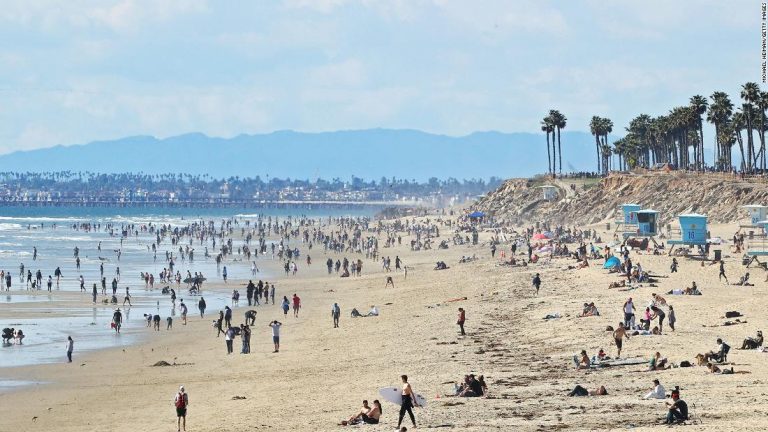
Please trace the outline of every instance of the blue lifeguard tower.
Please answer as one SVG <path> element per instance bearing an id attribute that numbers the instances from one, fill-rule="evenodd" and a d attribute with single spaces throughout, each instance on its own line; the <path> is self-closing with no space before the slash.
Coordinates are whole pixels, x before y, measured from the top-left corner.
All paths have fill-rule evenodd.
<path id="1" fill-rule="evenodd" d="M 750 238 L 745 248 L 745 255 L 746 255 L 752 258 L 747 262 L 747 268 L 753 261 L 757 261 L 760 265 L 764 265 L 756 258 L 760 256 L 768 256 L 768 242 L 766 234 L 768 231 L 768 220 L 762 220 L 754 222 L 754 226 L 760 228 L 762 232 L 760 234 L 757 238 Z"/>
<path id="2" fill-rule="evenodd" d="M 637 222 L 635 213 L 643 208 L 638 204 L 631 204 L 627 203 L 619 206 L 618 211 L 619 214 L 614 222 L 616 226 L 615 232 L 631 232 L 636 231 L 636 226 Z"/>
<path id="3" fill-rule="evenodd" d="M 672 239 L 667 242 L 673 246 L 670 249 L 670 255 L 675 245 L 698 246 L 706 247 L 708 238 L 707 223 L 707 215 L 693 214 L 683 214 L 678 216 L 679 224 L 679 238 Z"/>
<path id="4" fill-rule="evenodd" d="M 745 209 L 749 217 L 749 223 L 740 225 L 740 229 L 743 228 L 762 228 L 759 223 L 768 219 L 768 206 L 752 204 L 748 205 L 741 206 L 742 209 Z"/>

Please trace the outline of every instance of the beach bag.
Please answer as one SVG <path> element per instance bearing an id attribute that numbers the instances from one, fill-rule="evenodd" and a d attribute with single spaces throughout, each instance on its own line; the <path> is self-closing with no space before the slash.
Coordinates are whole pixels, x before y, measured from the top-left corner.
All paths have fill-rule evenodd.
<path id="1" fill-rule="evenodd" d="M 113 321 L 110 325 L 111 330 L 112 329 L 115 329 L 116 327 L 116 325 Z"/>
<path id="2" fill-rule="evenodd" d="M 727 318 L 731 318 L 743 316 L 742 315 L 740 312 L 736 311 L 729 311 L 725 313 L 725 317 Z"/>
<path id="3" fill-rule="evenodd" d="M 688 361 L 681 361 L 679 366 L 682 367 L 690 367 L 692 366 L 690 362 Z"/>
<path id="4" fill-rule="evenodd" d="M 180 392 L 177 396 L 175 404 L 176 408 L 182 409 L 186 407 L 185 395 L 181 393 Z"/>

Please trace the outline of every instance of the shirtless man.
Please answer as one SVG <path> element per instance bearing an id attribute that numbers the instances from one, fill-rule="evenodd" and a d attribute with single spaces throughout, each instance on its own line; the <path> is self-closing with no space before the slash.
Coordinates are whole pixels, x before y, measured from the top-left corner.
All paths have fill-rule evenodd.
<path id="1" fill-rule="evenodd" d="M 619 323 L 618 327 L 613 333 L 614 340 L 618 350 L 617 357 L 619 359 L 621 352 L 622 348 L 623 338 L 629 339 L 629 335 L 627 333 L 623 323 Z"/>
<path id="2" fill-rule="evenodd" d="M 413 406 L 417 407 L 419 406 L 414 393 L 406 375 L 400 375 L 403 383 L 401 407 L 399 415 L 399 419 L 397 427 L 399 429 L 405 414 L 407 412 L 415 429 L 416 426 L 415 417 L 412 410 Z"/>

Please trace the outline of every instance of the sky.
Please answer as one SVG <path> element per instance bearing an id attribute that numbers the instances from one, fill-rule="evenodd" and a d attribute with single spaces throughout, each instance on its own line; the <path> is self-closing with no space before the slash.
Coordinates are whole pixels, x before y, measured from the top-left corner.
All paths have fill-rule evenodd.
<path id="1" fill-rule="evenodd" d="M 719 89 L 737 98 L 741 83 L 760 80 L 760 2 L 754 0 L 646 1 L 585 0 L 228 0 L 4 0 L 0 13 L 0 153 L 139 135 L 153 135 L 161 138 L 192 132 L 224 137 L 289 129 L 307 132 L 373 128 L 409 128 L 456 136 L 478 131 L 535 132 L 548 109 L 557 108 L 568 117 L 567 130 L 586 130 L 593 114 L 611 118 L 619 131 L 637 114 L 661 115 L 696 94 L 708 95 Z"/>

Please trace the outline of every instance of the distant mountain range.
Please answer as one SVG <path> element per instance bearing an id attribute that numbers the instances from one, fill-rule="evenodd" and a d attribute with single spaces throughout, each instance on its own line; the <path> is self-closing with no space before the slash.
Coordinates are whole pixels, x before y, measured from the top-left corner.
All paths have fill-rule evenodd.
<path id="1" fill-rule="evenodd" d="M 424 181 L 431 177 L 457 179 L 528 176 L 547 171 L 545 135 L 525 133 L 477 132 L 466 136 L 454 137 L 413 130 L 368 129 L 317 133 L 285 131 L 254 135 L 241 135 L 231 138 L 217 138 L 195 133 L 160 139 L 150 136 L 136 136 L 113 140 L 16 152 L 0 156 L 0 169 L 6 171 L 37 172 L 71 170 L 106 173 L 141 172 L 150 174 L 173 173 L 208 174 L 216 178 L 236 176 L 303 179 L 334 178 L 348 179 L 352 176 L 373 179 L 396 177 Z M 562 132 L 563 171 L 595 170 L 596 162 L 594 139 L 589 133 L 573 131 Z"/>

